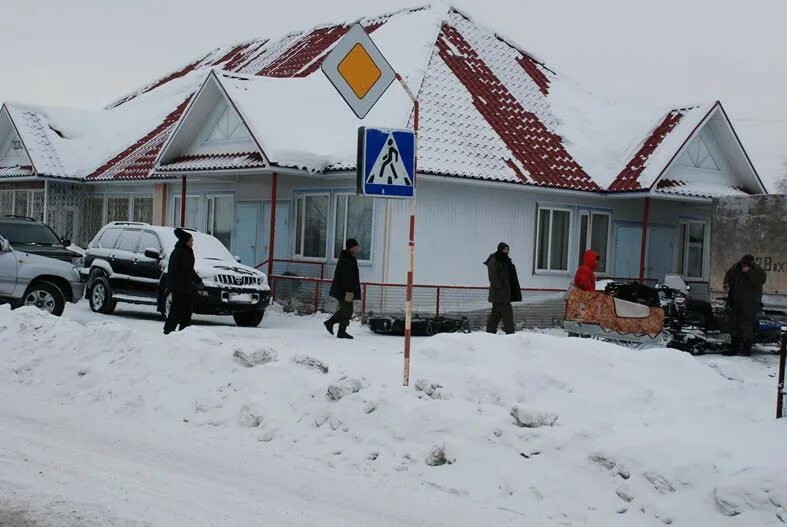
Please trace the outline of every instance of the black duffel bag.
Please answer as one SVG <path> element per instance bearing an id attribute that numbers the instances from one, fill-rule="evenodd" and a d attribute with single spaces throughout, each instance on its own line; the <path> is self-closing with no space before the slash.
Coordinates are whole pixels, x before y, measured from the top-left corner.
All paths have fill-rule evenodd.
<path id="1" fill-rule="evenodd" d="M 441 333 L 454 333 L 459 332 L 466 333 L 470 333 L 469 323 L 465 317 L 461 318 L 448 318 L 444 317 L 432 318 L 423 318 L 415 316 L 412 320 L 411 327 L 411 336 L 432 336 Z M 370 315 L 367 320 L 367 324 L 374 333 L 398 336 L 404 336 L 405 332 L 405 317 L 390 317 Z"/>

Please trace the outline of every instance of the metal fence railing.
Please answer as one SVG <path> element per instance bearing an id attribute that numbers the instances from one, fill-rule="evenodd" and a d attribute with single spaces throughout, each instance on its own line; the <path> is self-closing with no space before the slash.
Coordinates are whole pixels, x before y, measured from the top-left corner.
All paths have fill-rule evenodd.
<path id="1" fill-rule="evenodd" d="M 330 312 L 336 308 L 335 302 L 329 295 L 331 280 L 328 274 L 334 271 L 321 262 L 276 259 L 273 266 L 274 273 L 269 277 L 274 299 L 287 310 L 300 314 L 313 314 L 319 312 Z M 484 327 L 490 308 L 488 301 L 488 286 L 461 286 L 426 284 L 415 284 L 413 292 L 413 316 L 424 318 L 434 318 L 442 316 L 456 318 L 467 318 L 470 328 L 479 329 Z M 513 304 L 515 320 L 518 327 L 537 328 L 553 327 L 562 324 L 565 308 L 564 299 L 565 289 L 535 288 L 522 288 L 523 301 Z M 355 303 L 356 313 L 364 320 L 370 316 L 404 316 L 406 303 L 406 284 L 362 282 L 362 299 Z M 708 282 L 691 282 L 692 297 L 706 299 L 709 295 Z M 652 286 L 656 284 L 656 279 L 646 279 L 644 284 Z M 267 271 L 267 261 L 256 266 Z M 631 279 L 613 278 L 617 281 L 626 281 Z"/>

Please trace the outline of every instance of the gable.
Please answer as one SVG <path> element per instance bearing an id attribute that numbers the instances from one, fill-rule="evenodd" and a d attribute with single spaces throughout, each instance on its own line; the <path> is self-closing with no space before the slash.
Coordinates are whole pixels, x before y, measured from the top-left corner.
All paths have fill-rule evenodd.
<path id="1" fill-rule="evenodd" d="M 0 168 L 25 167 L 31 167 L 32 164 L 23 143 L 11 121 L 7 111 L 3 110 L 0 114 Z"/>
<path id="2" fill-rule="evenodd" d="M 656 184 L 657 191 L 675 193 L 700 192 L 706 196 L 717 196 L 739 194 L 757 194 L 766 192 L 747 156 L 721 106 L 718 105 L 700 127 L 687 140 L 684 146 L 676 153 L 675 160 L 664 172 Z"/>
<path id="3" fill-rule="evenodd" d="M 253 154 L 261 159 L 254 162 L 254 168 L 258 168 L 260 163 L 265 164 L 264 156 L 244 120 L 217 81 L 214 75 L 209 75 L 205 82 L 188 106 L 174 131 L 159 153 L 155 166 L 162 167 L 185 160 L 232 156 Z"/>

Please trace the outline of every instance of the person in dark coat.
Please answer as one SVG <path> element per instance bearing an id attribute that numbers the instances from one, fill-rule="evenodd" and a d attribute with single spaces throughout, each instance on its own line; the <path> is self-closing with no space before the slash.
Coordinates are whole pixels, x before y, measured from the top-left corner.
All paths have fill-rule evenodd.
<path id="1" fill-rule="evenodd" d="M 751 355 L 757 314 L 761 311 L 763 288 L 767 278 L 766 272 L 756 264 L 753 255 L 746 255 L 728 270 L 724 278 L 724 286 L 727 291 L 727 305 L 730 316 L 731 344 L 728 354 L 742 353 L 747 356 Z"/>
<path id="2" fill-rule="evenodd" d="M 490 286 L 488 300 L 493 306 L 487 322 L 487 332 L 495 334 L 501 321 L 503 322 L 503 328 L 506 334 L 514 334 L 514 327 L 512 302 L 521 302 L 522 296 L 519 281 L 515 266 L 509 256 L 510 247 L 501 241 L 496 252 L 490 255 L 484 263 L 487 267 Z"/>
<path id="3" fill-rule="evenodd" d="M 353 314 L 353 301 L 361 299 L 361 288 L 358 265 L 356 256 L 360 249 L 358 242 L 352 238 L 347 240 L 345 247 L 338 260 L 330 292 L 330 296 L 336 299 L 340 305 L 338 311 L 328 320 L 323 323 L 330 334 L 334 335 L 334 325 L 339 324 L 338 339 L 354 339 L 346 331 Z"/>
<path id="4" fill-rule="evenodd" d="M 174 233 L 178 240 L 169 258 L 167 274 L 167 287 L 172 296 L 172 303 L 164 327 L 164 334 L 172 333 L 179 325 L 179 330 L 183 330 L 190 325 L 193 311 L 193 295 L 195 287 L 202 287 L 202 281 L 194 269 L 195 261 L 193 250 L 193 236 L 185 230 L 176 227 Z"/>

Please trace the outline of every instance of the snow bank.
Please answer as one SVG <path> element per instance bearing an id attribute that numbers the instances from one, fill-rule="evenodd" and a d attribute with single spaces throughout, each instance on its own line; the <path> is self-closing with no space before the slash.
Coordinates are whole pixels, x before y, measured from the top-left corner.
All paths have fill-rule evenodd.
<path id="1" fill-rule="evenodd" d="M 783 455 L 787 424 L 772 421 L 773 380 L 752 381 L 752 370 L 723 375 L 736 370 L 733 359 L 716 358 L 707 365 L 675 350 L 633 351 L 594 341 L 528 333 L 507 337 L 482 334 L 440 336 L 414 341 L 412 387 L 401 387 L 401 339 L 374 336 L 360 330 L 351 344 L 328 338 L 317 319 L 270 313 L 261 331 L 203 325 L 169 337 L 160 336 L 160 322 L 131 323 L 121 318 L 101 318 L 102 322 L 82 324 L 33 310 L 0 308 L 0 383 L 27 394 L 136 423 L 177 422 L 199 434 L 251 435 L 262 451 L 316 467 L 366 476 L 373 485 L 414 486 L 454 496 L 461 507 L 492 506 L 532 525 L 770 525 L 786 517 L 787 461 Z"/>

